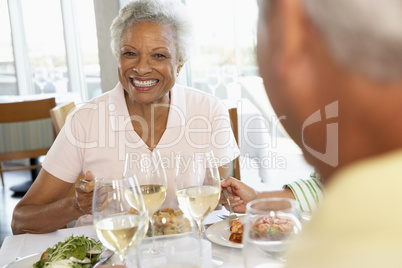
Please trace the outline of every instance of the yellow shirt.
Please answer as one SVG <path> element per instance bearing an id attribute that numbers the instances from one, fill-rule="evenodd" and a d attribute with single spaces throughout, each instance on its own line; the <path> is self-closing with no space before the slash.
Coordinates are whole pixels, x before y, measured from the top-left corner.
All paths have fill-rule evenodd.
<path id="1" fill-rule="evenodd" d="M 391 153 L 357 163 L 340 171 L 334 176 L 326 189 L 326 197 L 311 221 L 306 225 L 304 229 L 294 242 L 288 256 L 287 267 L 318 267 L 322 268 L 335 267 L 339 268 L 350 267 L 402 267 L 402 149 Z"/>

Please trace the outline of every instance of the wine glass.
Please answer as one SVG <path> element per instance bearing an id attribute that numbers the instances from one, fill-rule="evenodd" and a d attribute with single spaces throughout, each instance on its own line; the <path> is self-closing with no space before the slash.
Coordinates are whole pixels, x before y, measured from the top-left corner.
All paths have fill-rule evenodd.
<path id="1" fill-rule="evenodd" d="M 34 81 L 38 86 L 40 88 L 41 94 L 44 94 L 44 89 L 47 83 L 47 76 L 48 76 L 46 71 L 36 71 L 34 75 Z"/>
<path id="2" fill-rule="evenodd" d="M 217 207 L 220 196 L 220 178 L 217 164 L 212 152 L 207 152 L 205 153 L 197 153 L 189 155 L 178 153 L 176 157 L 175 184 L 175 189 L 176 195 L 180 208 L 186 216 L 194 220 L 197 224 L 199 235 L 201 239 L 204 231 L 203 220 Z"/>
<path id="3" fill-rule="evenodd" d="M 265 199 L 257 199 L 247 204 L 245 225 L 243 237 L 243 254 L 244 264 L 246 268 L 255 267 L 269 267 L 271 261 L 285 261 L 284 254 L 292 238 L 301 231 L 301 224 L 300 220 L 301 214 L 300 208 L 296 200 L 285 198 L 269 198 Z"/>
<path id="4" fill-rule="evenodd" d="M 146 209 L 147 209 L 151 227 L 152 245 L 150 251 L 153 255 L 159 253 L 155 243 L 155 229 L 153 216 L 161 207 L 165 200 L 167 192 L 167 180 L 164 168 L 159 151 L 154 149 L 152 152 L 138 155 L 133 153 L 127 155 L 128 163 L 126 172 L 133 173 L 137 178 L 140 186 Z"/>
<path id="5" fill-rule="evenodd" d="M 148 217 L 141 191 L 135 176 L 126 176 L 125 178 L 120 174 L 114 176 L 96 177 L 93 199 L 93 223 L 98 237 L 104 246 L 118 254 L 122 265 L 126 263 L 126 259 L 128 252 L 134 248 L 142 240 L 148 225 Z M 137 257 L 137 266 L 139 266 Z"/>
<path id="6" fill-rule="evenodd" d="M 221 75 L 220 68 L 218 67 L 212 67 L 207 69 L 207 84 L 211 91 L 212 95 L 214 95 L 216 94 L 216 90 L 218 87 L 221 81 Z"/>
<path id="7" fill-rule="evenodd" d="M 236 66 L 232 65 L 227 65 L 222 67 L 222 81 L 223 85 L 227 88 L 230 84 L 238 82 L 237 81 L 237 73 Z"/>

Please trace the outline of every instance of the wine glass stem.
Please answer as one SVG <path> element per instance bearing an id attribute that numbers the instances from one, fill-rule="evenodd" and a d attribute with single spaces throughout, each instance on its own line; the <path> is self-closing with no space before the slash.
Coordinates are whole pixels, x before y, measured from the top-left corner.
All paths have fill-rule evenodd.
<path id="1" fill-rule="evenodd" d="M 126 254 L 122 253 L 120 255 L 119 253 L 119 258 L 122 265 L 126 265 Z"/>
<path id="2" fill-rule="evenodd" d="M 204 229 L 203 222 L 202 220 L 196 220 L 197 225 L 199 233 L 199 238 L 202 239 L 203 237 L 203 233 Z"/>
<path id="3" fill-rule="evenodd" d="M 149 221 L 151 226 L 152 244 L 152 248 L 150 250 L 152 254 L 157 254 L 158 252 L 157 248 L 156 248 L 155 231 L 154 221 L 152 216 L 154 215 L 150 215 L 149 217 Z"/>

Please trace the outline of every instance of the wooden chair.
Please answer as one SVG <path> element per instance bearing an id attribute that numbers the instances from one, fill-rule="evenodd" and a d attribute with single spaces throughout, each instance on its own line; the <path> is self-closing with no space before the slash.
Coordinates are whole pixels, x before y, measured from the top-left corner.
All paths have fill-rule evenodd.
<path id="1" fill-rule="evenodd" d="M 54 128 L 56 134 L 58 134 L 63 126 L 64 126 L 67 115 L 75 109 L 75 104 L 74 102 L 70 102 L 65 104 L 56 106 L 50 110 L 50 116 L 51 116 Z"/>
<path id="2" fill-rule="evenodd" d="M 50 98 L 46 99 L 7 103 L 0 103 L 0 140 L 3 140 L 0 144 L 0 174 L 3 187 L 4 183 L 3 172 L 11 171 L 24 170 L 28 169 L 31 170 L 40 168 L 41 164 L 12 168 L 4 169 L 3 161 L 6 161 L 29 158 L 36 158 L 40 156 L 45 155 L 53 143 L 55 135 L 52 125 L 49 110 L 56 106 L 55 98 Z"/>
<path id="3" fill-rule="evenodd" d="M 60 130 L 61 130 L 65 123 L 66 118 L 75 108 L 76 107 L 74 102 L 70 102 L 65 104 L 59 105 L 55 107 L 50 110 L 50 115 L 52 119 L 53 124 L 56 135 L 59 134 Z M 68 196 L 74 196 L 75 194 L 75 185 L 78 180 L 86 178 L 85 177 L 85 175 L 81 173 L 74 184 L 70 189 L 67 195 Z"/>
<path id="4" fill-rule="evenodd" d="M 237 144 L 239 144 L 238 136 L 239 132 L 238 127 L 238 123 L 237 108 L 231 108 L 227 111 L 229 111 L 229 116 L 231 121 L 231 125 Z M 239 180 L 241 180 L 240 169 L 239 157 L 237 157 L 233 162 L 233 177 Z"/>

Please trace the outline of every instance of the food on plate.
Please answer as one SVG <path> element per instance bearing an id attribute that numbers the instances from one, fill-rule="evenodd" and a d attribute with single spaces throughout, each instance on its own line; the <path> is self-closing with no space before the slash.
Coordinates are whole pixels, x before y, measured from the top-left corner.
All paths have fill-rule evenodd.
<path id="1" fill-rule="evenodd" d="M 242 243 L 243 230 L 244 226 L 239 220 L 234 220 L 230 222 L 231 227 L 230 228 L 231 234 L 229 238 L 229 241 L 231 241 L 235 243 Z"/>
<path id="2" fill-rule="evenodd" d="M 49 248 L 42 254 L 41 259 L 37 262 L 33 264 L 33 268 L 52 267 L 62 267 L 85 268 L 90 268 L 97 260 L 98 262 L 99 257 L 102 252 L 102 244 L 96 240 L 83 236 L 68 236 L 63 242 L 59 242 L 51 248 Z"/>
<path id="3" fill-rule="evenodd" d="M 154 228 L 155 236 L 167 235 L 178 234 L 192 231 L 191 230 L 191 226 L 189 220 L 185 218 L 183 213 L 180 209 L 166 208 L 167 209 L 158 210 L 153 216 Z M 147 236 L 152 236 L 152 231 L 151 226 L 148 230 Z"/>
<path id="4" fill-rule="evenodd" d="M 180 209 L 166 208 L 157 211 L 153 216 L 154 228 L 155 236 L 170 235 L 175 234 L 179 234 L 191 231 L 191 225 L 188 219 L 184 217 L 183 213 Z M 150 225 L 146 234 L 147 238 L 152 236 L 152 229 Z M 138 212 L 134 208 L 130 208 L 129 214 L 137 214 Z"/>
<path id="5" fill-rule="evenodd" d="M 293 224 L 291 220 L 287 218 L 275 216 L 274 217 L 270 216 L 263 216 L 258 218 L 250 228 L 250 237 L 257 240 L 280 240 L 290 232 L 291 232 L 293 228 Z"/>

